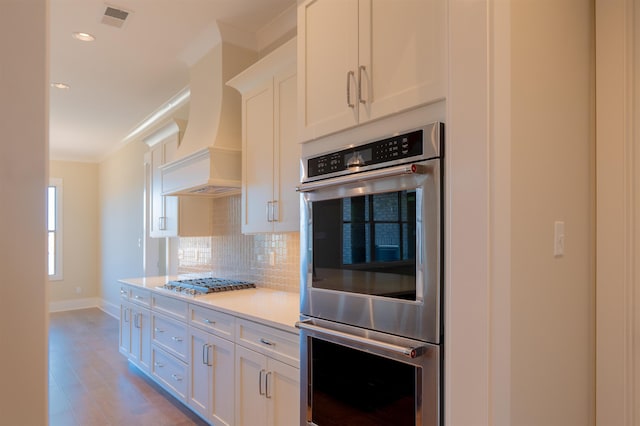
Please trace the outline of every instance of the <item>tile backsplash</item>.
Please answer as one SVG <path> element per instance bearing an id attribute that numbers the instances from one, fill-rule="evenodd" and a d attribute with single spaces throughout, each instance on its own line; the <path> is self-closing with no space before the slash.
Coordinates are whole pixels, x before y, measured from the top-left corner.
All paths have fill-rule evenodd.
<path id="1" fill-rule="evenodd" d="M 179 239 L 178 262 L 178 273 L 209 272 L 218 277 L 243 279 L 255 282 L 256 286 L 295 292 L 299 291 L 300 273 L 299 267 L 300 253 L 299 232 L 246 235 L 241 233 L 241 197 L 237 195 L 214 200 L 213 221 L 214 237 L 192 237 Z M 269 263 L 272 259 L 273 266 Z"/>

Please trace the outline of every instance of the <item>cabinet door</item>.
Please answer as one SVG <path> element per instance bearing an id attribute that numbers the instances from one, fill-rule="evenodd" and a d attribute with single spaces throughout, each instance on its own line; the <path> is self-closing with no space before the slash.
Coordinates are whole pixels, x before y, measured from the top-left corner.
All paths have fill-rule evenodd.
<path id="1" fill-rule="evenodd" d="M 298 6 L 298 135 L 303 141 L 313 139 L 357 124 L 358 117 L 357 106 L 358 34 L 358 0 L 307 0 Z"/>
<path id="2" fill-rule="evenodd" d="M 444 0 L 360 0 L 359 26 L 359 58 L 358 77 L 361 81 L 361 92 L 359 102 L 359 122 L 381 117 L 424 104 L 444 99 L 446 91 L 445 30 L 446 17 Z"/>
<path id="3" fill-rule="evenodd" d="M 150 228 L 149 232 L 151 237 L 164 237 L 166 233 L 165 198 L 161 194 L 161 187 L 162 179 L 160 171 L 160 167 L 164 162 L 164 150 L 162 145 L 155 145 L 151 151 L 151 175 L 150 190 L 151 194 L 150 207 Z"/>
<path id="4" fill-rule="evenodd" d="M 268 361 L 268 371 L 266 395 L 269 402 L 267 419 L 269 426 L 295 426 L 299 424 L 300 418 L 300 370 L 282 362 L 269 358 Z"/>
<path id="5" fill-rule="evenodd" d="M 190 329 L 190 357 L 191 375 L 190 390 L 188 395 L 190 407 L 197 411 L 204 418 L 209 419 L 211 408 L 211 391 L 212 383 L 210 363 L 210 347 L 208 339 L 209 334 L 195 329 Z"/>
<path id="6" fill-rule="evenodd" d="M 233 342 L 214 336 L 210 336 L 211 356 L 210 362 L 213 373 L 213 381 L 211 395 L 211 418 L 216 425 L 228 425 L 234 425 L 235 397 L 234 389 L 235 385 L 235 346 Z"/>
<path id="7" fill-rule="evenodd" d="M 297 99 L 297 85 L 295 69 L 287 73 L 274 77 L 274 106 L 276 123 L 274 137 L 274 194 L 276 218 L 274 225 L 274 232 L 285 232 L 298 231 L 300 227 L 299 218 L 300 205 L 298 193 L 295 189 L 300 181 L 300 163 L 301 149 L 297 139 L 296 120 L 295 122 Z"/>
<path id="8" fill-rule="evenodd" d="M 119 352 L 128 357 L 131 351 L 131 309 L 129 305 L 125 303 L 121 303 L 120 308 L 120 316 L 119 339 Z"/>
<path id="9" fill-rule="evenodd" d="M 267 401 L 265 397 L 266 375 L 266 357 L 236 344 L 236 365 L 235 376 L 236 412 L 235 419 L 238 426 L 244 425 L 249 426 L 263 425 L 266 423 Z"/>
<path id="10" fill-rule="evenodd" d="M 144 371 L 150 371 L 151 353 L 151 325 L 150 310 L 142 308 L 135 308 L 131 310 L 131 344 L 130 359 L 139 367 Z"/>
<path id="11" fill-rule="evenodd" d="M 273 82 L 269 80 L 262 85 L 243 96 L 243 163 L 242 172 L 243 176 L 242 201 L 242 233 L 272 232 L 272 225 L 267 216 L 269 205 L 273 199 Z"/>
<path id="12" fill-rule="evenodd" d="M 165 227 L 164 236 L 171 237 L 178 236 L 178 231 L 179 227 L 178 223 L 179 215 L 178 217 L 179 209 L 179 198 L 175 196 L 163 196 L 165 207 Z M 178 133 L 169 137 L 162 145 L 164 153 L 164 160 L 163 164 L 170 162 L 176 159 L 179 138 Z"/>
<path id="13" fill-rule="evenodd" d="M 189 397 L 189 405 L 199 413 L 204 418 L 213 422 L 217 425 L 232 425 L 234 417 L 234 401 L 235 397 L 234 388 L 235 380 L 234 373 L 235 367 L 234 346 L 233 342 L 211 335 L 203 331 L 190 328 L 190 351 L 191 379 Z"/>

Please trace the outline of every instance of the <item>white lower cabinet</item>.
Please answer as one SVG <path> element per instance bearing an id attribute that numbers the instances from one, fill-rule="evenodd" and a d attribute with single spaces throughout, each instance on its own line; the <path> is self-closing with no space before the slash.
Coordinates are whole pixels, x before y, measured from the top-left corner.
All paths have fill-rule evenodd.
<path id="1" fill-rule="evenodd" d="M 125 285 L 121 287 L 119 351 L 162 387 L 212 425 L 279 426 L 299 425 L 299 353 L 298 335 L 188 302 L 184 300 Z"/>
<path id="2" fill-rule="evenodd" d="M 143 371 L 149 372 L 151 360 L 151 331 L 150 310 L 135 303 L 131 303 L 124 301 L 127 297 L 123 297 L 120 308 L 119 351 L 126 356 Z M 123 289 L 120 293 L 124 296 L 126 290 L 129 295 L 128 289 Z"/>
<path id="3" fill-rule="evenodd" d="M 294 426 L 299 424 L 300 402 L 299 357 L 292 351 L 297 346 L 297 335 L 243 320 L 237 320 L 236 337 L 236 425 Z"/>
<path id="4" fill-rule="evenodd" d="M 167 391 L 183 402 L 187 402 L 187 396 L 189 376 L 189 366 L 184 362 L 176 358 L 154 343 L 152 346 L 152 355 L 151 374 Z"/>
<path id="5" fill-rule="evenodd" d="M 188 403 L 190 407 L 200 414 L 200 416 L 216 425 L 223 425 L 230 426 L 234 424 L 234 359 L 235 346 L 233 342 L 191 327 L 189 332 L 191 377 Z"/>
<path id="6" fill-rule="evenodd" d="M 131 346 L 130 357 L 131 361 L 147 373 L 150 369 L 151 359 L 151 330 L 150 311 L 144 308 L 134 307 L 131 313 Z"/>

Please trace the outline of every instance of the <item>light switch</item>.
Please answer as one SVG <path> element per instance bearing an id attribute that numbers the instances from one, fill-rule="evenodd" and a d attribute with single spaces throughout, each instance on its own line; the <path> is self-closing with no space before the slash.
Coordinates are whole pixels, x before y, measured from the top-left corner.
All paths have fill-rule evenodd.
<path id="1" fill-rule="evenodd" d="M 554 257 L 560 257 L 564 255 L 565 243 L 565 225 L 563 221 L 555 221 L 554 224 Z"/>

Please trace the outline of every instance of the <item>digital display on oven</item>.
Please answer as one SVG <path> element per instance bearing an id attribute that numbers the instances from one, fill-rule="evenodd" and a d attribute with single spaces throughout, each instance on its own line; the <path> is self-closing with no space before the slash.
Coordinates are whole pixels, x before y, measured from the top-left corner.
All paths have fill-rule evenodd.
<path id="1" fill-rule="evenodd" d="M 339 172 L 350 169 L 356 171 L 360 167 L 374 165 L 407 158 L 418 156 L 423 154 L 423 130 L 416 131 L 393 137 L 350 148 L 308 159 L 307 164 L 307 171 L 308 177 L 314 177 Z"/>

